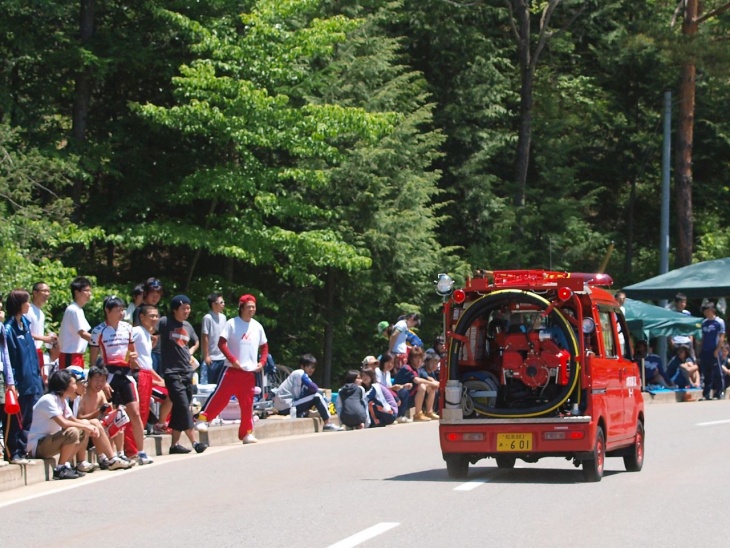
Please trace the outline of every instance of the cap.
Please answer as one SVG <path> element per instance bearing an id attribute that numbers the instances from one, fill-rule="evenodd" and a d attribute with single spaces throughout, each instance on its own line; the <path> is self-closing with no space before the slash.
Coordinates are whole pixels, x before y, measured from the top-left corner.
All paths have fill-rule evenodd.
<path id="1" fill-rule="evenodd" d="M 170 305 L 171 310 L 175 310 L 181 306 L 181 305 L 186 304 L 191 305 L 191 300 L 185 295 L 180 294 L 172 298 Z"/>
<path id="2" fill-rule="evenodd" d="M 154 278 L 148 278 L 144 285 L 144 291 L 155 290 L 162 290 L 162 285 L 159 279 L 157 279 L 153 277 Z"/>
<path id="3" fill-rule="evenodd" d="M 251 302 L 256 303 L 256 299 L 253 295 L 249 294 L 244 294 L 246 295 L 242 295 L 239 299 L 239 305 L 246 304 L 244 303 Z"/>
<path id="4" fill-rule="evenodd" d="M 65 369 L 78 381 L 82 381 L 86 379 L 86 375 L 84 370 L 79 366 L 70 366 Z"/>
<path id="5" fill-rule="evenodd" d="M 378 334 L 381 335 L 388 327 L 390 325 L 388 321 L 382 321 L 378 323 L 377 328 Z"/>
<path id="6" fill-rule="evenodd" d="M 379 363 L 379 360 L 375 357 L 371 355 L 369 355 L 364 358 L 362 362 L 362 366 L 367 366 L 374 365 Z"/>

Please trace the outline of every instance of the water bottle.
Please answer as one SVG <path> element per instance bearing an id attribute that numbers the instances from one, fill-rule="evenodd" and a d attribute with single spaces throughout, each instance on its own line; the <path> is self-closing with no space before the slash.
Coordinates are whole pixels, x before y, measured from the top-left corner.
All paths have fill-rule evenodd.
<path id="1" fill-rule="evenodd" d="M 296 407 L 292 402 L 292 406 L 290 408 L 290 418 L 292 419 L 296 419 L 297 417 L 297 412 Z"/>

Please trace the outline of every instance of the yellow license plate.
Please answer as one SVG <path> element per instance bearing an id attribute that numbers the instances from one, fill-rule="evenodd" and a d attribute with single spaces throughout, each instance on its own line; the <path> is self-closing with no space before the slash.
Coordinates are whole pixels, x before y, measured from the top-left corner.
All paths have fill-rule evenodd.
<path id="1" fill-rule="evenodd" d="M 532 450 L 532 433 L 501 433 L 497 435 L 497 445 L 496 450 L 500 452 L 523 452 Z"/>

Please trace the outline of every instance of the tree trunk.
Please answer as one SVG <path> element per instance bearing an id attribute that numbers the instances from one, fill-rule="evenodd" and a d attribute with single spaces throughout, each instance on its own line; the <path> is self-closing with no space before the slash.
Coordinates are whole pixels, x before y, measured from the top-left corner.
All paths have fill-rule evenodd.
<path id="1" fill-rule="evenodd" d="M 334 328 L 335 308 L 335 297 L 336 277 L 335 270 L 331 268 L 327 271 L 325 287 L 325 299 L 326 303 L 325 310 L 325 318 L 326 316 L 324 339 L 324 387 L 331 387 Z"/>
<path id="2" fill-rule="evenodd" d="M 87 66 L 81 66 L 76 77 L 75 90 L 72 118 L 72 138 L 78 142 L 82 142 L 85 138 L 91 94 L 92 82 L 91 72 Z M 79 35 L 80 41 L 80 48 L 87 48 L 90 42 L 94 32 L 94 0 L 81 0 L 80 5 Z"/>
<path id="3" fill-rule="evenodd" d="M 520 117 L 517 148 L 516 169 L 516 189 L 514 197 L 514 206 L 523 207 L 526 202 L 526 194 L 527 174 L 529 165 L 531 142 L 531 129 L 533 98 L 534 71 L 531 61 L 530 38 L 531 29 L 529 3 L 522 0 L 515 0 L 515 10 L 518 23 L 518 61 L 521 79 L 520 100 Z"/>
<path id="4" fill-rule="evenodd" d="M 91 70 L 85 66 L 80 66 L 76 78 L 74 100 L 72 114 L 72 124 L 71 133 L 72 139 L 77 145 L 85 141 L 92 86 L 92 77 Z M 80 0 L 79 36 L 80 42 L 79 48 L 84 49 L 88 47 L 94 32 L 94 0 Z M 77 178 L 73 186 L 72 195 L 77 215 L 83 192 L 84 184 L 82 178 Z"/>
<path id="5" fill-rule="evenodd" d="M 692 156 L 694 121 L 696 82 L 696 66 L 691 60 L 682 64 L 681 70 L 679 110 L 679 124 L 677 134 L 676 176 L 676 193 L 678 224 L 678 240 L 676 256 L 676 266 L 679 267 L 691 264 L 693 252 L 693 222 L 692 189 L 693 182 L 692 167 Z M 682 31 L 683 35 L 691 38 L 697 34 L 698 26 L 696 19 L 699 13 L 698 0 L 687 0 Z"/>

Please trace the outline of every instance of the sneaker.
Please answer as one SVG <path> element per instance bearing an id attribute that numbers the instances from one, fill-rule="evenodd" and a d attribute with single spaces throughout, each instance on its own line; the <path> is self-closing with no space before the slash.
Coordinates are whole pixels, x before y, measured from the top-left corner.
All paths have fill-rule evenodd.
<path id="1" fill-rule="evenodd" d="M 342 431 L 343 429 L 342 427 L 334 424 L 330 422 L 329 422 L 323 426 L 323 431 L 326 432 L 331 432 Z"/>
<path id="2" fill-rule="evenodd" d="M 0 467 L 8 466 L 10 463 L 1 458 L 0 459 Z"/>
<path id="3" fill-rule="evenodd" d="M 177 444 L 170 447 L 169 455 L 170 454 L 186 454 L 191 452 L 191 449 L 189 449 L 179 444 Z"/>
<path id="4" fill-rule="evenodd" d="M 258 439 L 251 433 L 249 433 L 243 438 L 242 443 L 245 444 L 250 444 L 257 443 Z"/>
<path id="5" fill-rule="evenodd" d="M 209 426 L 207 421 L 201 421 L 196 423 L 195 428 L 198 432 L 207 432 L 208 430 L 208 426 Z"/>
<path id="6" fill-rule="evenodd" d="M 123 453 L 120 453 L 116 456 L 124 462 L 130 467 L 135 466 L 137 463 L 136 459 L 132 458 L 132 460 Z"/>
<path id="7" fill-rule="evenodd" d="M 137 462 L 140 466 L 149 464 L 153 463 L 153 460 L 144 452 L 139 452 L 137 456 Z"/>
<path id="8" fill-rule="evenodd" d="M 426 415 L 422 412 L 419 412 L 414 415 L 413 420 L 413 421 L 418 422 L 427 422 L 431 421 L 431 418 Z"/>
<path id="9" fill-rule="evenodd" d="M 398 417 L 396 420 L 397 423 L 411 423 L 412 421 L 413 420 L 406 416 L 400 416 L 402 417 Z"/>
<path id="10" fill-rule="evenodd" d="M 78 478 L 83 477 L 87 474 L 86 473 L 81 471 L 74 468 L 72 469 L 76 474 Z"/>
<path id="11" fill-rule="evenodd" d="M 110 470 L 128 469 L 132 466 L 124 460 L 118 457 L 115 457 L 107 461 L 107 469 Z"/>
<path id="12" fill-rule="evenodd" d="M 85 460 L 77 464 L 75 468 L 77 472 L 87 473 L 91 473 L 98 469 L 99 465 L 91 463 Z"/>
<path id="13" fill-rule="evenodd" d="M 106 457 L 100 460 L 99 461 L 99 468 L 102 470 L 108 470 L 110 466 L 110 460 Z"/>
<path id="14" fill-rule="evenodd" d="M 23 465 L 29 465 L 33 463 L 28 459 L 22 456 L 15 456 L 10 460 L 10 464 Z"/>
<path id="15" fill-rule="evenodd" d="M 432 419 L 437 420 L 439 420 L 440 417 L 439 416 L 436 412 L 432 411 L 429 412 L 425 415 Z"/>
<path id="16" fill-rule="evenodd" d="M 193 444 L 194 451 L 199 454 L 204 452 L 208 447 L 208 445 L 204 443 L 197 442 Z"/>
<path id="17" fill-rule="evenodd" d="M 70 467 L 65 465 L 62 465 L 55 468 L 53 472 L 53 479 L 63 480 L 66 479 L 76 479 L 80 477 L 79 473 Z"/>

